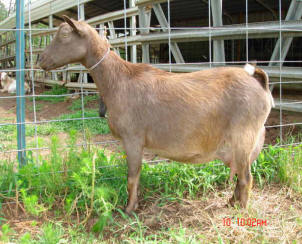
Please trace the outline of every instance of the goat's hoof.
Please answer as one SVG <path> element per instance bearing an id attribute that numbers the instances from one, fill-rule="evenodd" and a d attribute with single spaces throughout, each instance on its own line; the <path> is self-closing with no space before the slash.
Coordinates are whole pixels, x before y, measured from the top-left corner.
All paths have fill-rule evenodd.
<path id="1" fill-rule="evenodd" d="M 138 206 L 138 203 L 133 204 L 135 205 L 130 206 L 128 205 L 124 210 L 125 213 L 130 216 L 131 215 L 134 213 Z"/>
<path id="2" fill-rule="evenodd" d="M 247 207 L 247 201 L 243 201 L 245 202 L 241 201 L 240 200 L 239 205 L 241 209 L 246 209 Z"/>
<path id="3" fill-rule="evenodd" d="M 228 207 L 230 205 L 232 207 L 236 206 L 235 205 L 236 200 L 235 200 L 234 196 L 230 198 L 227 204 Z"/>
<path id="4" fill-rule="evenodd" d="M 132 216 L 134 212 L 134 210 L 132 209 L 125 208 L 124 211 L 125 214 L 129 216 Z"/>
<path id="5" fill-rule="evenodd" d="M 131 211 L 132 213 L 132 208 L 131 210 L 128 206 L 124 208 L 124 213 L 127 213 L 125 214 L 130 215 Z"/>
<path id="6" fill-rule="evenodd" d="M 237 201 L 233 196 L 232 199 L 231 197 L 226 205 L 229 206 L 238 208 L 242 209 L 246 209 L 247 205 L 247 202 L 243 202 L 239 200 Z"/>

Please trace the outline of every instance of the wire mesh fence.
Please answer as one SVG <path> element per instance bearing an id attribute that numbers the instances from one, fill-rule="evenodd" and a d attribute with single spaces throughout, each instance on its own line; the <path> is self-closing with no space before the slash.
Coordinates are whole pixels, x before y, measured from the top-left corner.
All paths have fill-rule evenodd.
<path id="1" fill-rule="evenodd" d="M 297 46 L 291 43 L 300 38 L 302 31 L 299 26 L 301 15 L 299 11 L 302 3 L 298 1 L 284 1 L 279 0 L 273 11 L 275 18 L 272 22 L 264 21 L 257 23 L 255 6 L 249 7 L 252 3 L 248 0 L 244 1 L 245 11 L 241 12 L 238 23 L 232 23 L 230 15 L 219 0 L 203 1 L 203 7 L 206 14 L 200 22 L 188 24 L 188 20 L 182 22 L 175 16 L 180 13 L 181 1 L 123 1 L 123 6 L 114 11 L 88 18 L 85 9 L 86 0 L 73 2 L 71 14 L 79 20 L 84 20 L 91 24 L 101 33 L 106 26 L 108 38 L 113 50 L 126 60 L 133 62 L 146 62 L 170 72 L 189 72 L 218 66 L 233 65 L 241 66 L 256 59 L 258 64 L 269 74 L 278 110 L 273 111 L 267 125 L 268 137 L 267 144 L 275 144 L 279 146 L 298 145 L 302 143 L 299 135 L 302 126 L 300 86 L 302 82 L 302 72 L 300 68 L 302 59 L 301 52 L 295 53 Z M 51 41 L 62 19 L 59 15 L 63 13 L 63 9 L 54 12 L 51 8 L 41 15 L 40 20 L 36 15 L 32 21 L 33 6 L 31 1 L 27 1 L 24 13 L 26 21 L 25 27 L 17 28 L 13 27 L 1 28 L 1 73 L 6 72 L 12 77 L 20 71 L 25 71 L 25 80 L 31 87 L 30 93 L 16 95 L 3 92 L 0 97 L 1 110 L 0 121 L 0 156 L 3 160 L 15 158 L 18 152 L 33 152 L 38 157 L 49 150 L 50 137 L 56 133 L 62 140 L 62 148 L 67 147 L 68 129 L 76 129 L 79 135 L 77 146 L 100 145 L 118 144 L 118 140 L 108 135 L 109 129 L 105 118 L 100 118 L 98 112 L 98 92 L 87 70 L 81 64 L 69 65 L 50 72 L 42 71 L 38 65 L 40 54 Z M 16 44 L 15 35 L 17 31 L 24 31 L 26 38 L 24 53 L 26 61 L 25 66 L 20 69 L 15 68 L 19 57 L 15 54 Z M 15 120 L 16 99 L 24 99 L 27 108 L 22 108 L 26 120 L 19 122 Z M 25 126 L 24 132 L 17 138 L 17 126 Z M 39 1 L 35 1 L 34 14 L 40 8 Z M 230 18 L 229 25 L 223 25 L 223 20 Z M 27 143 L 22 146 L 17 146 L 21 139 Z M 189 5 L 183 11 L 192 11 Z M 157 158 L 146 162 L 158 162 Z M 17 86 L 22 84 L 17 77 Z M 22 0 L 16 2 L 22 5 Z M 291 135 L 294 139 L 288 140 Z"/>

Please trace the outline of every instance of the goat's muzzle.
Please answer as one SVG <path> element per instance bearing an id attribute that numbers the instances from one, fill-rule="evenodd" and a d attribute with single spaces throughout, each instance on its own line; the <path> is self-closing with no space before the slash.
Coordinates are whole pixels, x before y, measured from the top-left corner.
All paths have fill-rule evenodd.
<path id="1" fill-rule="evenodd" d="M 43 52 L 40 57 L 39 60 L 39 65 L 43 70 L 48 71 L 54 68 L 55 65 L 53 61 L 50 56 Z"/>

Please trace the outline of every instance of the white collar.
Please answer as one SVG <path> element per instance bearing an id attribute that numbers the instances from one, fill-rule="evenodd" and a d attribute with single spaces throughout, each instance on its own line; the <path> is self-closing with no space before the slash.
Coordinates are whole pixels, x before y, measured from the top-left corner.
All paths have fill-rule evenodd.
<path id="1" fill-rule="evenodd" d="M 89 68 L 88 69 L 89 73 L 91 71 L 99 65 L 106 57 L 110 51 L 110 47 L 108 47 L 108 49 L 106 53 L 104 55 L 99 61 Z"/>

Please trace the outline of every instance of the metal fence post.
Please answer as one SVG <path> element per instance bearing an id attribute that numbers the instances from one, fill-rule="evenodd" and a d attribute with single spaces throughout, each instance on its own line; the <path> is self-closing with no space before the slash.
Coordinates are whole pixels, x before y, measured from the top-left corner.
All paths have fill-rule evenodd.
<path id="1" fill-rule="evenodd" d="M 25 148 L 26 150 L 25 133 L 25 107 L 24 76 L 25 46 L 24 23 L 24 0 L 17 0 L 16 3 L 16 78 L 17 84 L 16 88 L 17 98 L 17 112 L 16 110 L 17 118 L 17 132 L 18 154 L 18 158 L 20 167 L 26 163 L 26 153 Z"/>

